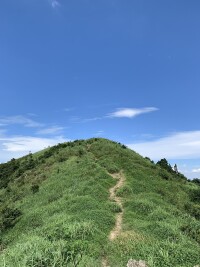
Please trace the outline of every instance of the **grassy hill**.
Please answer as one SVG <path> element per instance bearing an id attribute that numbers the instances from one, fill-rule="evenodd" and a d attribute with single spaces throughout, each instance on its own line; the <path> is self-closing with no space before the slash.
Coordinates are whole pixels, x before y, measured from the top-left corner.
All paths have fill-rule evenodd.
<path id="1" fill-rule="evenodd" d="M 69 266 L 96 267 L 108 264 L 111 267 L 125 267 L 129 258 L 145 260 L 150 267 L 192 267 L 200 263 L 200 187 L 196 184 L 189 181 L 182 175 L 171 172 L 159 165 L 154 163 L 122 145 L 105 139 L 94 138 L 59 144 L 35 154 L 31 154 L 19 159 L 13 159 L 8 163 L 0 165 L 0 266 L 13 267 L 60 267 Z M 109 236 L 116 223 L 116 216 L 119 212 L 123 215 L 120 233 L 115 239 L 110 240 Z M 124 177 L 123 183 L 115 192 L 115 199 L 110 198 L 109 190 L 115 186 L 117 182 L 113 177 L 121 173 Z M 121 200 L 122 206 L 115 201 L 116 197 Z"/>

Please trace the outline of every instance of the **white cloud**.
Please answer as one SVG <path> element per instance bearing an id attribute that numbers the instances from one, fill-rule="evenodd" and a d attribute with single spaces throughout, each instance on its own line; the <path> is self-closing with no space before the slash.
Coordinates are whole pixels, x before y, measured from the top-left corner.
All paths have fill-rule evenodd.
<path id="1" fill-rule="evenodd" d="M 200 173 L 200 168 L 196 169 L 192 169 L 192 173 Z"/>
<path id="2" fill-rule="evenodd" d="M 132 118 L 142 114 L 151 112 L 159 110 L 157 108 L 153 107 L 146 107 L 144 108 L 120 108 L 115 111 L 115 112 L 108 114 L 108 117 L 113 118 L 121 118 L 125 117 L 128 118 Z"/>
<path id="3" fill-rule="evenodd" d="M 19 115 L 16 116 L 10 116 L 4 117 L 0 117 L 0 125 L 4 125 L 5 126 L 7 125 L 18 124 L 22 125 L 26 127 L 41 127 L 44 125 L 31 119 L 27 117 Z"/>
<path id="4" fill-rule="evenodd" d="M 83 119 L 82 121 L 83 123 L 88 122 L 90 122 L 104 119 L 113 118 L 132 118 L 145 113 L 149 113 L 155 111 L 159 110 L 158 109 L 154 107 L 146 107 L 144 108 L 138 108 L 140 109 L 134 108 L 118 108 L 115 112 L 107 114 L 106 116 L 100 117 L 96 117 L 87 119 Z"/>
<path id="5" fill-rule="evenodd" d="M 58 143 L 69 141 L 61 136 L 57 136 L 52 138 L 43 138 L 28 136 L 17 136 L 15 137 L 8 137 L 0 138 L 0 150 L 4 153 L 0 153 L 0 162 L 5 162 L 11 159 L 12 158 L 17 158 L 25 155 L 30 152 L 28 151 L 35 152 L 39 151 L 49 146 L 52 146 L 57 144 Z"/>
<path id="6" fill-rule="evenodd" d="M 187 132 L 180 132 L 172 134 L 166 137 L 161 138 L 157 140 L 144 142 L 140 143 L 136 143 L 128 144 L 127 146 L 132 149 L 144 156 L 147 156 L 154 160 L 157 160 L 162 158 L 173 159 L 195 159 L 200 158 L 200 131 L 189 131 Z"/>
<path id="7" fill-rule="evenodd" d="M 76 108 L 64 108 L 63 111 L 67 112 L 72 111 Z"/>
<path id="8" fill-rule="evenodd" d="M 53 8 L 60 7 L 60 3 L 56 0 L 52 0 L 51 3 L 51 5 Z"/>
<path id="9" fill-rule="evenodd" d="M 83 123 L 95 121 L 104 119 L 102 118 L 104 117 L 93 117 L 95 118 L 83 119 L 81 122 Z"/>
<path id="10" fill-rule="evenodd" d="M 37 134 L 45 135 L 46 134 L 56 134 L 61 133 L 64 129 L 64 127 L 53 126 L 51 127 L 42 129 L 38 131 L 37 130 Z"/>
<path id="11" fill-rule="evenodd" d="M 96 132 L 95 135 L 96 136 L 101 136 L 105 133 L 104 132 L 103 130 L 100 130 Z"/>

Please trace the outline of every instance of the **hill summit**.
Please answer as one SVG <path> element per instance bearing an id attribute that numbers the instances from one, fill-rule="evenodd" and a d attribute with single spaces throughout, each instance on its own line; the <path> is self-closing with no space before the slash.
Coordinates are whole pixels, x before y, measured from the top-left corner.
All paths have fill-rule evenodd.
<path id="1" fill-rule="evenodd" d="M 149 159 L 143 157 L 119 143 L 100 138 L 87 139 L 59 144 L 41 151 L 0 165 L 0 266 L 13 267 L 62 267 L 66 266 L 95 267 L 125 267 L 130 259 L 145 261 L 149 267 L 191 267 L 200 264 L 200 189 L 199 185 L 187 180 L 183 175 L 171 169 L 163 160 L 157 165 Z"/>

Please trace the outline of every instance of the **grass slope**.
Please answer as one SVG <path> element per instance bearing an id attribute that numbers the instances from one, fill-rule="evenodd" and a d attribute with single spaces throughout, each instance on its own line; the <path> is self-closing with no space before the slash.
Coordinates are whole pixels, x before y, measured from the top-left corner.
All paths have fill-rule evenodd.
<path id="1" fill-rule="evenodd" d="M 51 267 L 78 266 L 97 267 L 102 265 L 102 258 L 106 257 L 111 267 L 124 267 L 130 258 L 145 260 L 150 267 L 192 267 L 200 263 L 200 237 L 199 186 L 174 173 L 169 172 L 120 144 L 104 139 L 96 139 L 82 140 L 61 144 L 37 153 L 0 165 L 0 229 L 1 233 L 0 244 L 0 266 L 13 267 Z M 109 199 L 109 189 L 117 183 L 109 173 L 116 173 L 122 170 L 126 178 L 125 184 L 116 193 L 122 198 L 124 211 L 121 236 L 111 242 L 108 237 L 115 224 L 115 214 L 121 210 L 116 204 Z"/>

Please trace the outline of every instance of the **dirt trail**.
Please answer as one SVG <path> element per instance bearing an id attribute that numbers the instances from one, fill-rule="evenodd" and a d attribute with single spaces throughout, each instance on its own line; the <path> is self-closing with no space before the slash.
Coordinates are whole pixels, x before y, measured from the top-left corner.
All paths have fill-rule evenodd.
<path id="1" fill-rule="evenodd" d="M 125 177 L 122 172 L 115 174 L 111 174 L 111 175 L 113 178 L 118 180 L 117 184 L 109 190 L 110 194 L 110 199 L 114 201 L 120 206 L 121 210 L 116 216 L 116 221 L 115 226 L 111 232 L 110 232 L 109 236 L 109 240 L 113 240 L 121 233 L 122 225 L 123 212 L 124 212 L 121 198 L 116 196 L 116 191 L 121 187 L 122 187 L 125 181 Z"/>
<path id="2" fill-rule="evenodd" d="M 125 181 L 125 177 L 122 171 L 120 171 L 120 173 L 111 174 L 109 173 L 114 179 L 118 180 L 116 185 L 109 190 L 110 196 L 109 195 L 110 200 L 114 201 L 120 206 L 121 210 L 116 216 L 116 220 L 114 228 L 111 231 L 109 235 L 109 240 L 112 241 L 117 237 L 119 236 L 122 230 L 122 224 L 123 214 L 124 212 L 121 198 L 116 196 L 116 191 L 121 187 L 122 187 Z M 109 265 L 106 257 L 105 256 L 102 260 L 102 267 L 110 267 Z"/>
<path id="3" fill-rule="evenodd" d="M 108 264 L 107 259 L 105 256 L 102 260 L 102 267 L 110 267 Z"/>

